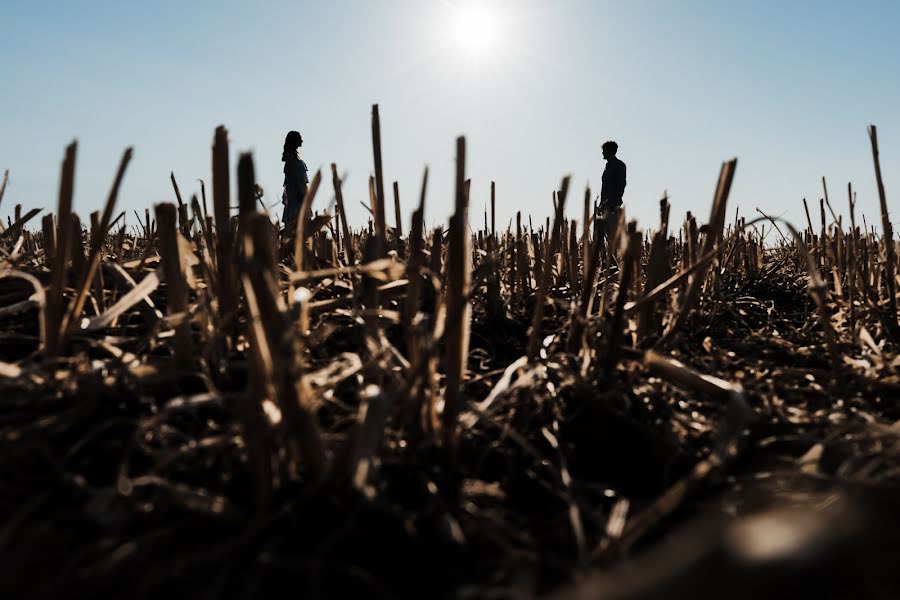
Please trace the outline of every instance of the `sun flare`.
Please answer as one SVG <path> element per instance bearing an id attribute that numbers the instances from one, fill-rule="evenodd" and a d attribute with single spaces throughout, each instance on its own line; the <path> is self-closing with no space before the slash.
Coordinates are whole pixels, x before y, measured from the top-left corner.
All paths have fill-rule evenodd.
<path id="1" fill-rule="evenodd" d="M 486 4 L 473 2 L 468 4 L 457 6 L 451 19 L 449 30 L 451 40 L 455 48 L 474 57 L 484 56 L 496 48 L 502 31 L 502 25 L 498 13 Z"/>
<path id="2" fill-rule="evenodd" d="M 457 85 L 479 84 L 489 80 L 493 82 L 507 82 L 523 73 L 529 40 L 535 23 L 534 12 L 519 0 L 440 0 L 430 4 L 423 14 L 430 26 L 420 28 L 423 55 L 433 58 L 441 65 L 441 76 Z"/>

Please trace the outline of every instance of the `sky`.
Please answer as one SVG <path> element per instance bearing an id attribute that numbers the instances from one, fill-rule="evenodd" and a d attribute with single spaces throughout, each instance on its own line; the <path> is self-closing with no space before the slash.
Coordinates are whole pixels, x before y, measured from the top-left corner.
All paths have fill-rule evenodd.
<path id="1" fill-rule="evenodd" d="M 134 225 L 133 211 L 175 198 L 168 176 L 173 170 L 185 199 L 198 191 L 200 178 L 210 184 L 210 148 L 216 125 L 229 127 L 233 168 L 239 152 L 252 151 L 266 201 L 280 215 L 283 139 L 288 130 L 299 129 L 305 141 L 301 153 L 312 174 L 321 167 L 326 180 L 313 208 L 328 209 L 333 199 L 329 165 L 334 161 L 345 178 L 344 195 L 352 223 L 365 223 L 369 176 L 373 171 L 370 119 L 372 104 L 380 105 L 385 185 L 398 180 L 405 226 L 419 196 L 423 168 L 430 167 L 425 224 L 439 226 L 452 210 L 456 136 L 467 136 L 466 174 L 471 178 L 470 223 L 481 224 L 492 180 L 497 184 L 497 227 L 505 227 L 519 210 L 539 221 L 552 212 L 551 196 L 565 174 L 573 176 L 568 215 L 579 219 L 586 184 L 598 195 L 603 167 L 601 143 L 615 139 L 629 175 L 624 201 L 628 216 L 648 228 L 658 225 L 658 202 L 665 190 L 671 199 L 673 225 L 689 210 L 706 221 L 722 161 L 739 158 L 729 208 L 753 217 L 756 207 L 804 226 L 803 197 L 817 207 L 825 175 L 834 210 L 847 215 L 847 182 L 858 191 L 858 207 L 871 225 L 881 222 L 867 125 L 877 124 L 885 185 L 895 228 L 900 218 L 900 6 L 898 1 L 764 0 L 360 0 L 235 2 L 231 0 L 173 2 L 4 0 L 0 13 L 0 170 L 10 169 L 10 184 L 0 209 L 4 221 L 15 203 L 55 211 L 64 147 L 77 138 L 75 209 L 83 215 L 102 208 L 123 150 L 134 145 L 135 153 L 121 189 L 119 205 Z M 389 198 L 387 218 L 393 224 L 393 205 Z"/>

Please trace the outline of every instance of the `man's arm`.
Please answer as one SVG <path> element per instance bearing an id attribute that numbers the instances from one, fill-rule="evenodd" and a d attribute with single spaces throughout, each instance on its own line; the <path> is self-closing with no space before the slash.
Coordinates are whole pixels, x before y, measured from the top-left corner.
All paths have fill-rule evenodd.
<path id="1" fill-rule="evenodd" d="M 612 200 L 607 198 L 607 199 L 601 201 L 600 206 L 599 204 L 598 209 L 601 213 L 609 209 L 614 207 L 613 205 L 617 204 L 619 200 Z"/>

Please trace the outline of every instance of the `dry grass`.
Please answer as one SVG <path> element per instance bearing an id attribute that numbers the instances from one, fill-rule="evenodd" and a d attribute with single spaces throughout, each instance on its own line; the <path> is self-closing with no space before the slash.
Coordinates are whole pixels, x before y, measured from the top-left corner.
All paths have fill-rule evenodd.
<path id="1" fill-rule="evenodd" d="M 659 230 L 641 232 L 634 222 L 603 223 L 586 192 L 581 225 L 564 217 L 570 179 L 561 184 L 551 223 L 495 229 L 495 186 L 483 229 L 471 229 L 464 138 L 457 140 L 456 209 L 447 232 L 425 230 L 427 170 L 408 233 L 386 225 L 378 107 L 371 116 L 376 172 L 370 186 L 373 223 L 354 231 L 346 220 L 338 168 L 331 164 L 337 216 L 311 212 L 321 173 L 316 174 L 296 225 L 282 232 L 258 207 L 252 156 L 242 154 L 238 166 L 238 215 L 231 215 L 227 130 L 216 129 L 212 151 L 213 212 L 207 215 L 205 194 L 185 204 L 172 175 L 177 204 L 159 204 L 133 227 L 114 215 L 116 196 L 131 154 L 126 151 L 105 208 L 85 234 L 71 208 L 76 146 L 68 147 L 62 169 L 58 211 L 30 231 L 20 210 L 0 234 L 0 478 L 3 487 L 0 588 L 12 596 L 204 594 L 208 597 L 257 597 L 286 584 L 301 594 L 420 597 L 454 590 L 463 595 L 522 594 L 555 588 L 588 569 L 615 564 L 692 514 L 742 514 L 813 505 L 786 492 L 818 482 L 817 502 L 863 487 L 896 500 L 900 476 L 895 399 L 900 397 L 895 254 L 873 127 L 871 135 L 886 236 L 857 227 L 851 190 L 849 229 L 821 203 L 821 227 L 801 230 L 767 217 L 725 223 L 736 160 L 723 164 L 708 223 L 700 227 L 690 212 L 675 234 L 669 231 L 669 204 L 662 199 Z M 591 582 L 593 592 L 645 598 L 618 580 Z M 890 518 L 868 498 L 861 536 Z M 767 228 L 790 233 L 766 245 Z M 777 493 L 753 481 L 784 481 Z"/>

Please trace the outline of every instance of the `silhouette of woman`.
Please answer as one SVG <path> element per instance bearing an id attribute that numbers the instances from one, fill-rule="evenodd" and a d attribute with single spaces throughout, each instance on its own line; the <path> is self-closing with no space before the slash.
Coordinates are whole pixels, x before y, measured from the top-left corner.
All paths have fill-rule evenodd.
<path id="1" fill-rule="evenodd" d="M 285 138 L 282 159 L 284 163 L 284 192 L 282 201 L 285 207 L 282 220 L 286 225 L 296 219 L 305 196 L 308 182 L 308 170 L 304 161 L 299 158 L 298 151 L 303 142 L 301 135 L 298 131 L 290 131 Z"/>

